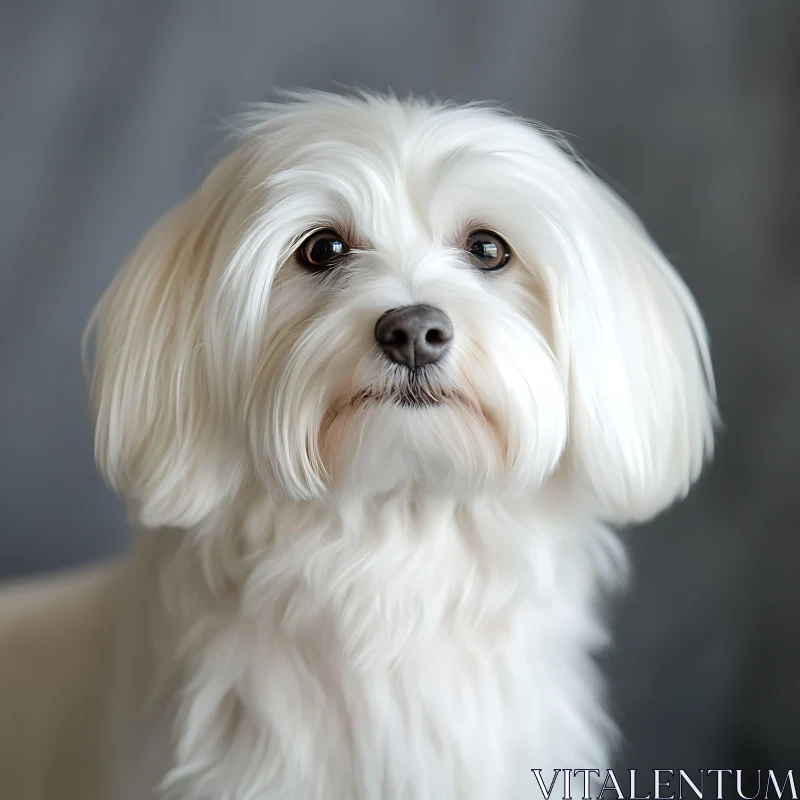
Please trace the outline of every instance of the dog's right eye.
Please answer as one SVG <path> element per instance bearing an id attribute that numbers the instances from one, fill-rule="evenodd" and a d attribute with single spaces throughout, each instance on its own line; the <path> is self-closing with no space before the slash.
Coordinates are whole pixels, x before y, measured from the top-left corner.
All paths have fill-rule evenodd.
<path id="1" fill-rule="evenodd" d="M 348 253 L 350 249 L 341 236 L 332 230 L 323 230 L 315 233 L 308 237 L 300 246 L 298 250 L 298 259 L 302 265 L 311 270 L 318 271 L 329 269 L 334 266 Z"/>

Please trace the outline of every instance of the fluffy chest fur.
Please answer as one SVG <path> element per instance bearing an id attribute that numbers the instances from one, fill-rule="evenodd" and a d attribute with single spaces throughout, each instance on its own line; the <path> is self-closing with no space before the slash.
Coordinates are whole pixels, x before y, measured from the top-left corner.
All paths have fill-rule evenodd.
<path id="1" fill-rule="evenodd" d="M 591 608 L 600 581 L 618 577 L 622 564 L 616 542 L 603 528 L 574 531 L 521 504 L 422 498 L 401 491 L 367 503 L 347 501 L 326 508 L 260 502 L 242 517 L 237 553 L 204 550 L 201 541 L 181 550 L 172 566 L 206 578 L 188 598 L 186 578 L 176 581 L 188 622 L 183 632 L 182 667 L 184 688 L 178 721 L 175 766 L 167 779 L 178 797 L 195 799 L 302 798 L 331 800 L 361 798 L 512 798 L 528 796 L 533 788 L 530 768 L 575 763 L 603 766 L 608 727 L 600 706 L 591 652 L 604 638 Z M 206 569 L 188 563 L 198 557 Z"/>

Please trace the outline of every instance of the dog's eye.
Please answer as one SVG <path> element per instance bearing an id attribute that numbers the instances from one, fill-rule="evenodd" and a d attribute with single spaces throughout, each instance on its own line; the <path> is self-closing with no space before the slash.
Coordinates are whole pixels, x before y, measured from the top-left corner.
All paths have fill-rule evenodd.
<path id="1" fill-rule="evenodd" d="M 476 267 L 484 271 L 491 271 L 498 270 L 505 266 L 511 256 L 510 248 L 502 238 L 487 230 L 479 230 L 469 234 L 465 247 Z"/>
<path id="2" fill-rule="evenodd" d="M 349 252 L 349 248 L 341 236 L 332 230 L 323 230 L 315 233 L 306 239 L 300 246 L 298 252 L 298 260 L 307 268 L 315 271 L 324 270 L 330 268 Z"/>

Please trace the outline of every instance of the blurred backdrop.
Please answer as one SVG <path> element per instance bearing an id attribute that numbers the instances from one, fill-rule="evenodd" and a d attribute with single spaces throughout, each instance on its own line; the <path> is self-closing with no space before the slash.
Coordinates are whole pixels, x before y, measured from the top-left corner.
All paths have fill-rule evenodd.
<path id="1" fill-rule="evenodd" d="M 147 227 L 198 183 L 219 154 L 223 118 L 283 87 L 335 88 L 338 83 L 464 99 L 494 99 L 566 133 L 594 168 L 632 204 L 694 291 L 710 329 L 724 429 L 714 465 L 688 501 L 650 526 L 628 532 L 636 572 L 630 593 L 613 607 L 617 643 L 606 662 L 615 708 L 626 738 L 621 765 L 645 768 L 800 767 L 800 484 L 796 475 L 800 438 L 800 6 L 799 0 L 502 0 L 295 0 L 288 2 L 229 0 L 4 1 L 0 3 L 0 576 L 6 577 L 82 564 L 124 548 L 129 538 L 121 506 L 95 475 L 79 351 L 80 331 L 93 304 Z"/>

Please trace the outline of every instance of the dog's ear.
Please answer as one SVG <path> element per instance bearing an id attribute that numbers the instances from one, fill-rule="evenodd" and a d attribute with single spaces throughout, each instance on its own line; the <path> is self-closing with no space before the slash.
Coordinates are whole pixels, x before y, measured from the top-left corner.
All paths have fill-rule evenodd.
<path id="1" fill-rule="evenodd" d="M 90 394 L 95 421 L 95 452 L 98 465 L 107 482 L 124 497 L 136 522 L 147 527 L 171 526 L 188 527 L 200 521 L 241 485 L 245 470 L 234 454 L 224 449 L 229 438 L 221 434 L 222 416 L 218 412 L 206 355 L 205 324 L 209 278 L 216 255 L 223 253 L 237 221 L 233 218 L 236 158 L 233 154 L 221 163 L 192 197 L 168 213 L 147 235 L 101 299 L 91 318 L 84 340 L 84 354 L 92 333 L 97 335 Z"/>
<path id="2" fill-rule="evenodd" d="M 690 292 L 627 206 L 600 180 L 570 162 L 570 206 L 559 222 L 560 264 L 547 271 L 556 351 L 567 381 L 570 413 L 567 464 L 571 473 L 598 505 L 599 512 L 617 524 L 649 519 L 688 491 L 713 449 L 713 435 L 716 418 L 715 391 L 704 324 Z"/>

